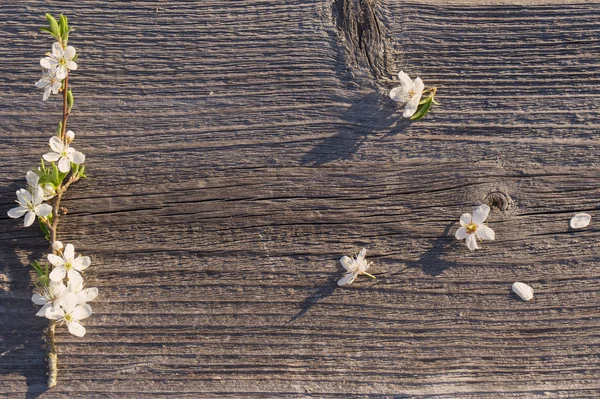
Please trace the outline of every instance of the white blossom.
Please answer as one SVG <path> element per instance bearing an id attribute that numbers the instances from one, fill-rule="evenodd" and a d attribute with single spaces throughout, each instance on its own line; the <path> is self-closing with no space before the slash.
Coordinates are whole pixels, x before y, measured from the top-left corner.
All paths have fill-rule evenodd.
<path id="1" fill-rule="evenodd" d="M 59 137 L 53 136 L 49 141 L 49 145 L 52 151 L 43 155 L 43 157 L 46 161 L 53 162 L 58 161 L 58 170 L 64 173 L 69 172 L 71 167 L 71 162 L 78 165 L 83 163 L 85 160 L 85 155 L 71 147 L 67 144 L 63 143 Z M 74 136 L 72 130 L 66 133 Z"/>
<path id="2" fill-rule="evenodd" d="M 18 218 L 25 215 L 24 222 L 24 226 L 27 227 L 31 226 L 35 220 L 35 216 L 42 217 L 46 217 L 51 214 L 52 208 L 50 205 L 42 203 L 44 199 L 44 194 L 41 187 L 37 186 L 32 193 L 25 189 L 20 189 L 16 192 L 18 207 L 13 208 L 8 211 L 8 216 L 11 218 Z"/>
<path id="3" fill-rule="evenodd" d="M 409 118 L 414 115 L 417 110 L 424 88 L 424 83 L 418 76 L 413 82 L 407 74 L 402 71 L 400 71 L 398 75 L 401 85 L 392 89 L 389 94 L 392 100 L 406 104 L 402 117 Z"/>
<path id="4" fill-rule="evenodd" d="M 50 69 L 44 71 L 43 76 L 35 85 L 39 88 L 44 89 L 43 97 L 43 101 L 45 101 L 49 98 L 50 94 L 57 94 L 62 86 L 61 79 L 57 78 L 54 71 Z"/>
<path id="5" fill-rule="evenodd" d="M 588 226 L 591 220 L 591 216 L 589 214 L 583 213 L 578 213 L 571 218 L 570 223 L 570 227 L 574 229 L 579 229 Z"/>
<path id="6" fill-rule="evenodd" d="M 532 287 L 524 283 L 520 282 L 515 282 L 512 286 L 512 290 L 522 299 L 525 301 L 528 301 L 532 299 L 534 295 L 534 292 Z"/>
<path id="7" fill-rule="evenodd" d="M 33 171 L 28 171 L 26 175 L 26 179 L 28 186 L 28 191 L 34 192 L 37 186 L 39 186 L 43 189 L 44 201 L 46 201 L 54 197 L 56 193 L 56 189 L 54 185 L 50 183 L 39 185 L 39 174 Z"/>
<path id="8" fill-rule="evenodd" d="M 34 293 L 32 297 L 32 301 L 37 305 L 43 305 L 36 315 L 42 317 L 46 317 L 46 313 L 51 307 L 59 305 L 59 301 L 62 296 L 68 292 L 67 288 L 62 281 L 58 282 L 50 281 L 48 286 L 43 287 L 41 294 Z"/>
<path id="9" fill-rule="evenodd" d="M 92 310 L 90 306 L 86 304 L 79 304 L 78 296 L 70 292 L 61 298 L 59 306 L 50 307 L 46 312 L 46 317 L 53 320 L 57 320 L 61 323 L 66 323 L 69 332 L 75 336 L 82 337 L 86 334 L 86 330 L 80 321 L 88 317 L 92 314 Z"/>
<path id="10" fill-rule="evenodd" d="M 79 256 L 76 258 L 73 244 L 67 244 L 64 248 L 61 256 L 53 254 L 48 254 L 47 259 L 52 264 L 53 269 L 49 276 L 50 280 L 58 282 L 63 280 L 66 276 L 69 280 L 73 279 L 76 281 L 82 281 L 80 274 L 80 272 L 86 269 L 91 264 L 91 260 L 89 256 Z"/>
<path id="11" fill-rule="evenodd" d="M 77 69 L 77 65 L 73 60 L 76 54 L 76 49 L 72 46 L 67 46 L 65 50 L 59 42 L 55 42 L 52 47 L 52 53 L 47 57 L 42 58 L 40 61 L 41 66 L 50 70 L 54 73 L 57 79 L 62 80 L 67 76 L 69 71 Z"/>
<path id="12" fill-rule="evenodd" d="M 98 295 L 98 290 L 96 287 L 88 288 L 84 288 L 84 284 L 83 279 L 77 280 L 79 279 L 70 279 L 67 285 L 69 291 L 77 296 L 78 300 L 78 304 L 84 304 L 88 302 L 93 301 Z"/>
<path id="13" fill-rule="evenodd" d="M 477 238 L 484 240 L 495 240 L 495 232 L 487 226 L 482 223 L 487 219 L 490 209 L 488 205 L 483 204 L 474 209 L 473 215 L 466 213 L 460 217 L 460 221 L 461 227 L 456 231 L 455 236 L 458 240 L 466 239 L 466 245 L 471 250 L 478 249 Z"/>
<path id="14" fill-rule="evenodd" d="M 346 275 L 338 281 L 338 285 L 342 286 L 347 284 L 351 284 L 359 274 L 364 274 L 372 278 L 376 278 L 374 276 L 366 272 L 366 271 L 370 265 L 365 259 L 366 253 L 366 248 L 363 248 L 359 253 L 356 258 L 356 259 L 344 256 L 340 259 L 340 262 L 346 271 Z"/>

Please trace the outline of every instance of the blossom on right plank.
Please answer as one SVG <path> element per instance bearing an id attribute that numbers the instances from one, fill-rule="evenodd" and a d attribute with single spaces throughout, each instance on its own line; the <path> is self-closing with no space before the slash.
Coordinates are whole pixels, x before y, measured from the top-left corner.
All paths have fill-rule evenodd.
<path id="1" fill-rule="evenodd" d="M 423 81 L 418 77 L 413 80 L 404 72 L 400 71 L 398 75 L 401 85 L 392 89 L 389 94 L 390 98 L 405 105 L 403 117 L 413 120 L 418 120 L 424 117 L 429 110 L 432 104 L 440 105 L 434 98 L 437 91 L 437 87 L 425 88 Z M 427 96 L 423 99 L 420 98 L 425 94 Z"/>
<path id="2" fill-rule="evenodd" d="M 495 232 L 489 227 L 483 224 L 487 218 L 490 211 L 490 207 L 486 203 L 474 208 L 473 215 L 466 213 L 460 216 L 460 221 L 461 227 L 455 232 L 455 237 L 460 240 L 466 239 L 466 244 L 469 249 L 472 250 L 478 249 L 477 239 L 484 240 L 495 240 Z"/>
<path id="3" fill-rule="evenodd" d="M 362 248 L 362 249 L 355 258 L 351 258 L 347 256 L 343 256 L 340 260 L 340 262 L 346 271 L 346 275 L 338 281 L 338 286 L 343 286 L 352 283 L 358 275 L 363 274 L 375 279 L 376 277 L 366 272 L 370 265 L 365 259 L 366 255 L 366 248 Z"/>

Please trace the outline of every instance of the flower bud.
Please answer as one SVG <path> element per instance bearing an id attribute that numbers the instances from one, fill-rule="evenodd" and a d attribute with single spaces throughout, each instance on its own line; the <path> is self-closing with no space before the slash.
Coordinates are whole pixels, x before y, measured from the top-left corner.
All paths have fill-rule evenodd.
<path id="1" fill-rule="evenodd" d="M 61 253 L 63 249 L 63 245 L 62 242 L 57 240 L 52 243 L 52 248 L 55 252 L 60 253 Z"/>
<path id="2" fill-rule="evenodd" d="M 66 132 L 66 143 L 69 144 L 72 142 L 75 136 L 74 132 L 70 130 Z"/>

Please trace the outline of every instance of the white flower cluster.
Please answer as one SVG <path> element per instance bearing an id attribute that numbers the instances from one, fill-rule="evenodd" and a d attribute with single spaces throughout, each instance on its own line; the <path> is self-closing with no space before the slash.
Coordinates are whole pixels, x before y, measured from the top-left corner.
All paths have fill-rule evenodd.
<path id="1" fill-rule="evenodd" d="M 52 52 L 48 53 L 48 56 L 41 59 L 40 64 L 44 69 L 43 76 L 35 85 L 39 88 L 44 89 L 43 100 L 47 100 L 51 94 L 57 94 L 62 86 L 62 82 L 67 76 L 69 71 L 77 69 L 77 65 L 74 59 L 76 56 L 76 49 L 72 46 L 67 46 L 64 49 L 62 44 L 58 42 L 55 42 L 52 47 Z"/>
<path id="2" fill-rule="evenodd" d="M 33 294 L 32 301 L 37 305 L 43 305 L 36 315 L 53 320 L 57 320 L 61 323 L 66 323 L 69 333 L 82 338 L 87 331 L 80 321 L 92 315 L 92 308 L 86 303 L 95 299 L 98 294 L 98 288 L 84 288 L 84 282 L 80 272 L 89 267 L 91 263 L 90 256 L 75 256 L 74 246 L 70 243 L 65 246 L 59 241 L 55 241 L 52 245 L 53 251 L 57 254 L 47 254 L 48 261 L 54 267 L 49 275 L 48 285 L 40 287 L 39 292 Z"/>

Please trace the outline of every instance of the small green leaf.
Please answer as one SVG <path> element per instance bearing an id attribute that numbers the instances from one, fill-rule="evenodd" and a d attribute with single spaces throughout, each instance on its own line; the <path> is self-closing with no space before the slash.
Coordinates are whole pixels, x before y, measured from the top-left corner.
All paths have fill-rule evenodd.
<path id="1" fill-rule="evenodd" d="M 47 19 L 49 24 L 50 31 L 55 37 L 59 35 L 60 33 L 58 24 L 56 20 L 51 14 L 47 13 L 46 16 Z"/>
<path id="2" fill-rule="evenodd" d="M 76 176 L 78 174 L 80 166 L 79 165 L 72 162 L 71 163 L 71 171 L 74 176 Z"/>
<path id="3" fill-rule="evenodd" d="M 59 137 L 60 137 L 60 136 L 62 132 L 62 122 L 61 120 L 58 124 L 56 131 L 56 136 Z"/>
<path id="4" fill-rule="evenodd" d="M 432 103 L 432 98 L 428 97 L 424 103 L 419 107 L 417 111 L 410 119 L 411 120 L 418 120 L 424 117 L 427 113 Z"/>
<path id="5" fill-rule="evenodd" d="M 425 104 L 428 100 L 429 102 L 429 98 L 431 97 L 429 97 L 422 99 L 419 103 L 419 105 Z"/>
<path id="6" fill-rule="evenodd" d="M 45 237 L 48 241 L 50 238 L 50 231 L 46 224 L 43 223 L 42 220 L 38 219 L 39 226 L 41 230 L 44 234 Z"/>
<path id="7" fill-rule="evenodd" d="M 68 26 L 67 17 L 62 14 L 60 14 L 59 23 L 60 29 L 60 33 L 61 35 L 68 31 Z"/>
<path id="8" fill-rule="evenodd" d="M 33 268 L 38 276 L 40 277 L 45 275 L 45 274 L 41 266 L 38 261 L 32 261 L 30 264 Z"/>
<path id="9" fill-rule="evenodd" d="M 55 186 L 59 186 L 60 185 L 62 181 L 60 178 L 60 173 L 57 166 L 53 161 L 52 163 L 51 181 Z"/>
<path id="10" fill-rule="evenodd" d="M 84 173 L 85 169 L 85 165 L 81 165 L 79 171 L 79 175 L 81 178 L 85 178 L 87 177 Z"/>
<path id="11" fill-rule="evenodd" d="M 49 28 L 45 27 L 41 27 L 40 29 L 42 32 L 46 32 L 50 34 L 55 37 L 55 36 Z"/>
<path id="12" fill-rule="evenodd" d="M 73 106 L 74 102 L 74 98 L 71 90 L 69 89 L 67 93 L 67 97 L 68 111 L 70 112 Z"/>
<path id="13" fill-rule="evenodd" d="M 78 59 L 79 55 L 78 53 L 73 57 L 72 61 L 76 61 Z"/>
<path id="14" fill-rule="evenodd" d="M 68 29 L 68 30 L 63 33 L 62 33 L 61 37 L 62 37 L 63 44 L 66 46 L 68 42 L 69 34 L 69 33 L 71 30 L 72 29 Z"/>
<path id="15" fill-rule="evenodd" d="M 432 100 L 433 104 L 438 105 L 442 105 L 438 102 L 437 102 L 433 97 Z"/>

